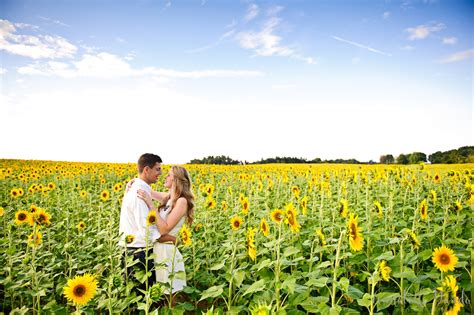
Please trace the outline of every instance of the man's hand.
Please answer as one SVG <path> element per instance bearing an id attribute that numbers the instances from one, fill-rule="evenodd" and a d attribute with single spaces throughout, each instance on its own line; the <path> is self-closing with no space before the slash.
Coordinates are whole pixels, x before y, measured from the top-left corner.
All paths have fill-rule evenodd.
<path id="1" fill-rule="evenodd" d="M 171 242 L 175 245 L 178 245 L 179 243 L 179 239 L 173 236 L 166 234 L 164 235 L 162 235 L 158 240 L 158 242 L 162 243 Z"/>

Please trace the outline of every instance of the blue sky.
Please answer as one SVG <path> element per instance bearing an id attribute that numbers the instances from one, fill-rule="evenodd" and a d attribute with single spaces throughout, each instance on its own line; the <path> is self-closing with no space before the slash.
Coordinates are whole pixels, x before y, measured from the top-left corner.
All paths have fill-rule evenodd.
<path id="1" fill-rule="evenodd" d="M 175 1 L 91 1 L 1 0 L 0 5 L 0 113 L 2 117 L 0 158 L 10 158 L 89 161 L 132 162 L 143 152 L 153 152 L 161 155 L 165 163 L 180 163 L 210 155 L 227 155 L 235 159 L 251 161 L 277 156 L 294 156 L 314 159 L 356 158 L 361 161 L 378 160 L 380 155 L 420 151 L 427 154 L 473 144 L 473 56 L 474 2 L 453 0 L 387 1 L 219 1 L 215 0 Z"/>

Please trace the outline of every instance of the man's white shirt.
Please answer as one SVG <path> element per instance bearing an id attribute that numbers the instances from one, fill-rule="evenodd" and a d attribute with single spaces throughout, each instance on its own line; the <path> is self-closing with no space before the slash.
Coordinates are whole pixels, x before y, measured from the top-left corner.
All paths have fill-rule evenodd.
<path id="1" fill-rule="evenodd" d="M 149 211 L 148 207 L 145 202 L 136 195 L 139 188 L 145 191 L 149 194 L 152 192 L 151 187 L 145 182 L 139 178 L 136 178 L 131 187 L 125 195 L 122 202 L 119 231 L 122 234 L 118 245 L 123 246 L 141 248 L 146 247 L 146 237 L 148 233 L 148 247 L 152 248 L 154 242 L 160 238 L 161 236 L 156 225 L 154 224 L 147 226 L 147 218 Z M 129 235 L 134 235 L 134 240 L 130 244 L 126 244 L 125 238 Z"/>

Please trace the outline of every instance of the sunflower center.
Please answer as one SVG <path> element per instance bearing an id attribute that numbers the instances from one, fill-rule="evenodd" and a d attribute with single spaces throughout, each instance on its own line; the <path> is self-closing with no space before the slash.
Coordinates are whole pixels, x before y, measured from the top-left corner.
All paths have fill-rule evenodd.
<path id="1" fill-rule="evenodd" d="M 354 223 L 351 223 L 350 230 L 351 237 L 354 239 L 357 237 L 356 227 Z"/>
<path id="2" fill-rule="evenodd" d="M 26 215 L 23 213 L 21 213 L 18 215 L 18 219 L 21 221 L 22 221 L 26 219 Z"/>
<path id="3" fill-rule="evenodd" d="M 290 225 L 294 225 L 295 221 L 294 223 L 294 219 L 293 215 L 289 215 L 288 217 L 288 221 Z"/>
<path id="4" fill-rule="evenodd" d="M 234 227 L 238 228 L 240 226 L 240 222 L 238 221 L 234 221 Z"/>
<path id="5" fill-rule="evenodd" d="M 81 297 L 86 293 L 86 289 L 84 285 L 77 285 L 74 289 L 73 291 L 75 296 L 77 297 Z"/>
<path id="6" fill-rule="evenodd" d="M 449 255 L 445 254 L 442 254 L 440 257 L 440 261 L 442 264 L 446 264 L 446 265 L 450 263 L 450 259 Z"/>
<path id="7" fill-rule="evenodd" d="M 39 214 L 38 220 L 40 223 L 44 222 L 46 219 L 44 215 L 42 213 L 40 216 Z"/>

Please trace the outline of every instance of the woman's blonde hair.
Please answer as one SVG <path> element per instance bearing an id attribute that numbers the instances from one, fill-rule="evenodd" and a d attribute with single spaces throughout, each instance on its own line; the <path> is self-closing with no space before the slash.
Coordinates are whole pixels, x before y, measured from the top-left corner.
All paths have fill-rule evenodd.
<path id="1" fill-rule="evenodd" d="M 170 196 L 171 200 L 171 210 L 179 198 L 182 197 L 186 199 L 188 205 L 186 222 L 190 225 L 192 224 L 194 217 L 194 196 L 192 192 L 192 185 L 191 178 L 188 171 L 184 167 L 178 166 L 172 166 L 173 179 L 174 189 L 174 195 Z"/>

